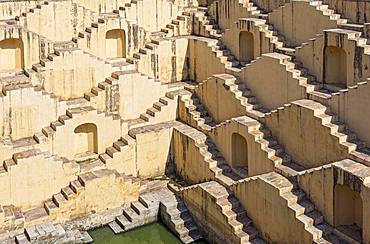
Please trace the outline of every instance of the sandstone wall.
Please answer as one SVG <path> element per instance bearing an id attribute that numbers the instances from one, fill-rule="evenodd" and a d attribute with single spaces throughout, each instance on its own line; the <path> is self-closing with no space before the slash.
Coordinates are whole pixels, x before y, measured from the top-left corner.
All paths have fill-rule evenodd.
<path id="1" fill-rule="evenodd" d="M 370 86 L 364 82 L 352 87 L 351 86 L 348 90 L 344 90 L 332 95 L 329 99 L 320 99 L 321 103 L 329 107 L 330 107 L 331 111 L 340 117 L 351 130 L 356 133 L 357 137 L 368 145 L 370 145 L 370 134 L 366 125 L 363 121 L 368 121 L 370 118 L 370 106 L 368 97 L 370 96 Z"/>
<path id="2" fill-rule="evenodd" d="M 121 117 L 125 120 L 138 118 L 141 113 L 145 113 L 146 109 L 150 108 L 153 104 L 153 103 L 158 101 L 160 97 L 164 96 L 165 92 L 167 91 L 167 87 L 160 82 L 142 75 L 139 73 L 133 72 L 135 73 L 128 73 L 120 77 L 119 83 L 119 97 L 120 95 L 119 104 L 119 112 Z"/>
<path id="3" fill-rule="evenodd" d="M 269 53 L 273 52 L 276 48 L 276 40 L 272 39 L 265 28 L 265 20 L 254 18 L 239 18 L 236 22 L 231 25 L 229 29 L 226 29 L 222 37 L 222 41 L 227 47 L 235 56 L 239 61 L 244 61 L 241 54 L 243 49 L 250 50 L 252 60 L 255 59 L 265 53 Z M 241 43 L 240 36 L 241 32 L 247 32 L 252 35 L 252 43 Z"/>
<path id="4" fill-rule="evenodd" d="M 188 70 L 189 66 L 190 44 L 188 38 L 183 38 L 179 37 L 177 38 L 162 39 L 158 43 L 158 45 L 152 45 L 153 49 L 151 50 L 146 50 L 146 54 L 140 54 L 140 58 L 137 62 L 138 71 L 152 78 L 158 79 L 165 83 L 167 83 L 185 80 L 189 78 L 189 72 Z"/>
<path id="5" fill-rule="evenodd" d="M 127 20 L 123 18 L 101 18 L 99 22 L 94 23 L 94 27 L 89 27 L 89 33 L 83 32 L 73 39 L 77 43 L 77 47 L 102 59 L 111 58 L 109 59 L 118 58 L 124 58 L 131 55 L 138 50 L 139 47 L 143 46 L 148 37 L 149 32 L 135 24 L 131 23 Z M 116 31 L 116 34 L 111 39 L 107 38 L 107 33 L 110 31 Z"/>
<path id="6" fill-rule="evenodd" d="M 215 75 L 200 83 L 195 90 L 197 96 L 205 107 L 214 120 L 219 123 L 231 118 L 243 115 L 246 113 L 246 108 L 241 103 L 241 101 L 236 98 L 234 93 L 230 89 L 227 85 L 228 79 L 235 79 L 235 77 L 229 75 L 223 74 Z"/>
<path id="7" fill-rule="evenodd" d="M 258 138 L 256 133 L 261 125 L 256 121 L 248 117 L 244 116 L 242 117 L 234 118 L 230 120 L 218 125 L 210 131 L 209 135 L 215 143 L 227 162 L 231 162 L 231 166 L 235 167 L 233 158 L 233 147 L 237 147 L 238 145 L 233 144 L 233 134 L 238 134 L 244 138 L 246 142 L 247 148 L 244 148 L 245 152 L 247 152 L 247 165 L 243 165 L 248 167 L 248 175 L 252 176 L 265 173 L 270 172 L 274 170 L 274 163 L 268 156 L 268 152 L 263 150 L 260 143 L 257 142 Z"/>
<path id="8" fill-rule="evenodd" d="M 1 120 L 0 125 L 2 138 L 10 137 L 13 141 L 24 137 L 29 137 L 46 126 L 52 121 L 56 120 L 58 116 L 64 114 L 66 109 L 66 104 L 53 97 L 48 94 L 44 94 L 39 87 L 38 89 L 28 85 L 20 86 L 6 86 L 6 96 L 2 96 L 0 100 L 1 107 L 0 112 L 0 116 Z"/>
<path id="9" fill-rule="evenodd" d="M 113 0 L 99 0 L 95 1 L 83 0 L 74 0 L 73 2 L 85 8 L 90 9 L 96 12 L 101 13 L 108 13 L 112 12 L 112 11 L 124 6 L 125 4 L 130 2 L 130 0 L 121 0 L 117 1 Z"/>
<path id="10" fill-rule="evenodd" d="M 241 80 L 253 93 L 261 104 L 267 108 L 271 109 L 275 109 L 278 107 L 295 100 L 305 98 L 306 96 L 306 88 L 302 86 L 300 81 L 296 75 L 292 70 L 290 60 L 288 56 L 276 53 L 263 54 L 262 56 L 242 70 L 239 76 Z M 264 75 L 260 76 L 262 72 Z M 267 70 L 266 67 L 270 67 Z"/>
<path id="11" fill-rule="evenodd" d="M 120 207 L 124 203 L 129 203 L 138 199 L 140 187 L 138 183 L 134 183 L 124 175 L 117 174 L 117 172 L 110 170 L 101 170 L 92 172 L 88 175 L 84 175 L 80 176 L 80 180 L 83 187 L 73 196 L 69 200 L 65 201 L 54 211 L 49 214 L 49 219 L 53 220 L 53 222 L 60 223 L 66 222 L 66 221 L 89 215 L 93 213 L 101 212 L 105 210 Z"/>
<path id="12" fill-rule="evenodd" d="M 173 134 L 173 147 L 174 153 L 173 157 L 176 164 L 176 170 L 177 174 L 187 181 L 193 183 L 197 183 L 215 179 L 213 175 L 209 168 L 209 166 L 204 157 L 197 146 L 197 142 L 192 138 L 187 136 L 186 134 L 182 133 L 181 129 L 175 127 Z M 183 127 L 189 127 L 184 125 Z M 203 140 L 200 137 L 199 140 Z"/>
<path id="13" fill-rule="evenodd" d="M 64 162 L 64 160 L 60 158 L 54 157 L 47 153 L 43 153 L 38 150 L 31 150 L 15 154 L 12 159 L 7 159 L 4 164 L 8 165 L 9 169 L 8 172 L 3 172 L 0 176 L 0 181 L 2 186 L 0 192 L 0 198 L 3 205 L 10 205 L 12 204 L 19 207 L 23 210 L 26 210 L 37 207 L 42 207 L 45 200 L 49 198 L 53 194 L 57 192 L 63 187 L 67 186 L 71 180 L 76 179 L 76 174 L 78 170 L 78 166 L 72 162 Z M 11 160 L 16 160 L 17 164 L 12 166 Z"/>
<path id="14" fill-rule="evenodd" d="M 180 193 L 187 207 L 196 221 L 197 225 L 206 232 L 207 240 L 216 243 L 228 243 L 226 244 L 237 243 L 237 239 L 235 236 L 235 231 L 232 226 L 228 224 L 228 218 L 223 214 L 223 210 L 224 211 L 217 201 L 219 198 L 207 192 L 206 188 L 209 183 L 211 187 L 213 183 L 217 186 L 219 185 L 215 182 L 208 182 L 206 183 L 195 186 L 186 189 Z M 219 196 L 220 198 L 223 196 Z"/>
<path id="15" fill-rule="evenodd" d="M 236 1 L 221 0 L 219 1 L 215 1 L 209 5 L 210 13 L 210 15 L 216 20 L 221 29 L 228 29 L 240 18 L 248 18 L 253 17 L 251 12 L 248 8 L 243 6 L 243 4 Z"/>
<path id="16" fill-rule="evenodd" d="M 330 133 L 330 128 L 323 125 L 323 122 L 319 116 L 324 114 L 326 107 L 309 100 L 299 100 L 278 110 L 266 115 L 265 120 L 266 126 L 271 130 L 272 134 L 284 148 L 287 153 L 292 156 L 293 160 L 305 167 L 310 168 L 322 165 L 348 157 L 349 152 L 347 147 L 339 143 L 339 138 Z"/>
<path id="17" fill-rule="evenodd" d="M 72 6 L 73 6 L 71 1 L 60 1 L 56 2 L 50 2 L 47 4 L 42 4 L 40 9 L 35 8 L 34 12 L 27 13 L 27 16 L 21 16 L 19 20 L 19 24 L 24 27 L 45 37 L 50 40 L 55 41 L 70 41 L 73 36 L 75 35 L 77 30 L 73 26 L 73 20 L 78 21 L 78 18 L 74 19 L 73 12 L 77 15 L 77 10 L 74 10 Z"/>
<path id="18" fill-rule="evenodd" d="M 135 165 L 136 167 L 137 173 L 140 177 L 149 178 L 164 175 L 167 169 L 167 165 L 170 161 L 170 147 L 172 140 L 173 130 L 170 123 L 165 124 L 158 124 L 146 127 L 146 130 L 140 132 L 140 128 L 131 130 L 130 135 L 134 136 L 136 140 L 136 161 Z"/>
<path id="19" fill-rule="evenodd" d="M 335 0 L 325 0 L 323 1 L 326 5 L 327 3 L 331 9 L 335 9 L 337 13 L 340 13 L 344 15 L 344 17 L 349 19 L 353 22 L 361 23 L 365 23 L 370 21 L 368 13 L 369 13 L 370 9 L 370 3 L 367 1 L 357 1 Z"/>
<path id="20" fill-rule="evenodd" d="M 10 158 L 12 154 L 26 150 L 33 149 L 38 149 L 49 152 L 63 157 L 72 158 L 87 151 L 99 154 L 105 152 L 106 148 L 112 146 L 113 142 L 120 138 L 121 134 L 121 123 L 118 117 L 106 115 L 104 112 L 98 112 L 91 107 L 67 109 L 67 115 L 60 116 L 57 121 L 51 121 L 50 126 L 42 128 L 42 131 L 35 131 L 34 137 L 22 138 L 17 141 L 5 141 L 0 144 L 0 159 Z M 59 122 L 63 119 L 63 123 Z"/>
<path id="21" fill-rule="evenodd" d="M 352 86 L 367 79 L 370 74 L 369 69 L 365 68 L 370 66 L 370 56 L 365 45 L 359 45 L 359 37 L 360 33 L 356 32 L 338 29 L 334 29 L 332 30 L 326 30 L 323 35 L 320 35 L 304 44 L 300 47 L 296 48 L 296 56 L 298 60 L 302 62 L 304 67 L 308 69 L 312 75 L 316 76 L 317 81 L 323 83 L 327 83 L 327 77 L 329 73 L 333 74 L 339 70 L 344 77 L 341 78 L 347 87 Z M 338 64 L 338 67 L 328 67 L 329 59 L 328 55 L 324 55 L 326 47 L 333 47 L 342 48 L 345 52 L 345 63 L 343 67 L 339 65 L 340 59 L 330 61 Z"/>
<path id="22" fill-rule="evenodd" d="M 264 239 L 270 242 L 283 242 L 288 240 L 292 243 L 312 243 L 312 235 L 305 228 L 304 224 L 297 219 L 293 210 L 288 205 L 287 200 L 280 196 L 283 192 L 280 189 L 269 183 L 268 178 L 279 178 L 292 188 L 292 184 L 283 177 L 274 172 L 267 174 L 240 181 L 232 186 L 232 190 L 240 201 L 247 212 L 249 217 L 252 219 L 254 224 L 259 231 Z"/>
<path id="23" fill-rule="evenodd" d="M 335 226 L 335 215 L 337 215 L 335 207 L 335 187 L 338 185 L 342 185 L 350 187 L 354 191 L 360 193 L 363 212 L 360 214 L 362 215 L 363 241 L 366 242 L 370 240 L 368 228 L 369 214 L 367 210 L 369 208 L 368 204 L 370 195 L 369 182 L 370 178 L 369 177 L 370 173 L 369 168 L 351 160 L 347 159 L 328 165 L 303 172 L 297 177 L 297 180 L 300 188 L 305 191 L 308 197 L 314 202 L 316 207 L 320 210 L 329 224 Z M 348 209 L 344 211 L 351 211 Z"/>
<path id="24" fill-rule="evenodd" d="M 266 12 L 270 12 L 284 5 L 290 1 L 291 0 L 276 0 L 272 1 L 268 0 L 257 0 L 253 2 L 255 3 L 255 5 Z"/>
<path id="25" fill-rule="evenodd" d="M 273 25 L 275 30 L 276 30 L 284 36 L 287 44 L 290 46 L 297 46 L 306 41 L 310 38 L 314 38 L 316 34 L 320 34 L 324 30 L 338 27 L 337 26 L 337 20 L 331 19 L 331 15 L 324 15 L 323 11 L 316 9 L 316 7 L 311 5 L 309 1 L 292 1 L 286 4 L 270 13 L 268 19 L 269 23 Z M 314 21 L 306 21 L 308 20 L 316 20 Z M 302 16 L 306 16 L 303 19 Z"/>
<path id="26" fill-rule="evenodd" d="M 1 64 L 0 73 L 5 73 L 9 72 L 11 74 L 15 71 L 19 72 L 22 68 L 26 69 L 30 69 L 32 65 L 39 62 L 40 58 L 45 57 L 51 52 L 53 52 L 53 44 L 40 35 L 13 25 L 9 27 L 0 28 L 0 55 L 1 59 L 0 64 Z M 7 47 L 6 43 L 4 44 L 5 41 L 13 41 L 20 42 L 19 54 L 13 46 L 11 48 Z"/>
<path id="27" fill-rule="evenodd" d="M 42 2 L 43 1 L 37 0 L 39 1 L 4 1 L 0 3 L 0 19 L 10 19 L 14 18 L 24 12 L 28 12 L 28 9 L 36 7 L 36 5 Z"/>
<path id="28" fill-rule="evenodd" d="M 221 62 L 219 58 L 217 53 L 213 51 L 216 41 L 206 38 L 196 37 L 189 40 L 188 54 L 189 64 L 189 79 L 196 81 L 202 81 L 215 74 L 225 73 L 225 64 Z"/>
<path id="29" fill-rule="evenodd" d="M 51 153 L 63 156 L 70 157 L 83 152 L 87 151 L 91 140 L 87 138 L 85 133 L 78 133 L 74 130 L 79 126 L 85 124 L 91 124 L 96 125 L 97 131 L 94 135 L 97 139 L 93 139 L 95 146 L 94 152 L 99 153 L 103 153 L 107 147 L 112 146 L 112 143 L 120 137 L 121 133 L 121 127 L 120 120 L 111 117 L 107 117 L 104 112 L 99 114 L 96 110 L 88 111 L 78 111 L 81 109 L 76 109 L 77 113 L 72 115 L 74 119 L 67 120 L 66 125 L 58 127 L 48 144 L 49 150 Z M 67 147 L 64 145 L 70 145 Z"/>
<path id="30" fill-rule="evenodd" d="M 45 67 L 40 69 L 38 72 L 32 75 L 32 84 L 35 85 L 41 86 L 48 92 L 50 92 L 59 97 L 66 100 L 74 98 L 83 97 L 85 92 L 86 93 L 90 92 L 91 88 L 98 86 L 98 83 L 104 81 L 106 77 L 110 77 L 113 70 L 112 66 L 99 59 L 88 54 L 79 49 L 69 49 L 65 50 L 61 50 L 56 52 L 57 55 L 53 55 L 52 60 L 48 59 L 45 63 L 44 61 Z"/>

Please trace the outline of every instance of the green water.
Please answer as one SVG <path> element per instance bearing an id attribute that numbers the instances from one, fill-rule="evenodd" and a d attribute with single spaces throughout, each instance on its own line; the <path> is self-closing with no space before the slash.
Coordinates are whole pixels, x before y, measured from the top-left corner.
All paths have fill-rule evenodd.
<path id="1" fill-rule="evenodd" d="M 181 241 L 161 223 L 153 223 L 121 234 L 115 235 L 108 226 L 96 229 L 89 232 L 94 241 L 93 244 L 156 244 L 181 244 Z M 205 244 L 205 242 L 195 242 L 198 244 Z"/>

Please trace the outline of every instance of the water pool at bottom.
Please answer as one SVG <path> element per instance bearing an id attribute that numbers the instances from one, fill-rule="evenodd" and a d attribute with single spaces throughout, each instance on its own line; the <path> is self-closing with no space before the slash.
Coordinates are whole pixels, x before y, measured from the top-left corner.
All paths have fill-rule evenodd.
<path id="1" fill-rule="evenodd" d="M 103 227 L 89 231 L 90 236 L 94 239 L 94 244 L 181 244 L 181 241 L 168 229 L 162 224 L 157 222 L 158 223 L 149 224 L 121 234 L 115 235 L 107 225 Z M 202 244 L 206 244 L 206 242 L 200 241 L 193 243 Z"/>

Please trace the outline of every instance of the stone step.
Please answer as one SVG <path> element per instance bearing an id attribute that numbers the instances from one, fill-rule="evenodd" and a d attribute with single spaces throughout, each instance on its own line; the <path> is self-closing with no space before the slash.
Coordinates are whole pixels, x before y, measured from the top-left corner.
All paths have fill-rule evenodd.
<path id="1" fill-rule="evenodd" d="M 128 144 L 126 144 L 121 140 L 119 140 L 113 143 L 113 147 L 119 151 L 121 151 L 121 147 L 122 148 Z"/>
<path id="2" fill-rule="evenodd" d="M 146 215 L 150 213 L 150 209 L 145 206 L 139 201 L 135 201 L 131 203 L 131 208 L 139 215 Z"/>
<path id="3" fill-rule="evenodd" d="M 49 200 L 44 203 L 44 207 L 46 211 L 48 214 L 49 215 L 53 214 L 54 213 L 58 210 L 58 207 L 53 200 Z"/>
<path id="4" fill-rule="evenodd" d="M 116 218 L 116 223 L 125 231 L 126 231 L 133 228 L 135 226 L 133 222 L 129 221 L 126 216 L 122 215 L 117 217 Z"/>
<path id="5" fill-rule="evenodd" d="M 125 230 L 116 222 L 118 221 L 113 221 L 108 224 L 108 225 L 112 231 L 116 234 L 122 233 Z"/>
<path id="6" fill-rule="evenodd" d="M 66 199 L 69 200 L 73 198 L 76 194 L 70 186 L 68 186 L 63 188 L 62 187 L 61 192 Z"/>
<path id="7" fill-rule="evenodd" d="M 139 217 L 139 215 L 135 210 L 130 207 L 131 208 L 126 208 L 123 210 L 123 214 L 129 221 L 134 222 L 136 218 L 137 220 Z"/>
<path id="8" fill-rule="evenodd" d="M 304 213 L 307 214 L 311 212 L 315 209 L 315 207 L 310 201 L 303 199 L 303 200 L 298 202 L 298 204 L 302 206 L 305 210 Z"/>
<path id="9" fill-rule="evenodd" d="M 189 235 L 182 238 L 181 239 L 182 242 L 186 244 L 195 242 L 199 241 L 203 239 L 203 237 L 199 232 L 199 231 L 195 233 L 192 233 Z"/>
<path id="10" fill-rule="evenodd" d="M 52 200 L 53 198 L 53 201 L 57 207 L 61 207 L 67 200 L 62 193 L 56 193 L 58 194 L 54 194 Z"/>
<path id="11" fill-rule="evenodd" d="M 80 181 L 79 180 L 75 180 L 71 182 L 70 183 L 70 187 L 75 193 L 79 193 L 82 189 L 83 187 Z"/>
<path id="12" fill-rule="evenodd" d="M 259 234 L 256 228 L 252 226 L 249 226 L 242 229 L 242 230 L 237 232 L 236 235 L 237 236 L 240 238 L 242 243 L 246 241 L 251 241 L 255 239 Z"/>
<path id="13" fill-rule="evenodd" d="M 17 235 L 15 238 L 15 242 L 18 244 L 31 244 L 31 242 L 30 242 L 25 234 L 19 234 L 21 235 Z"/>

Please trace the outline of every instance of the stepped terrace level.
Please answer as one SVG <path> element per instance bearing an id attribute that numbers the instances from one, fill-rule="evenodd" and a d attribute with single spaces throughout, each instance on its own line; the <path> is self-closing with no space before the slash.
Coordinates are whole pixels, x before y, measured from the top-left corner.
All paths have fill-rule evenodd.
<path id="1" fill-rule="evenodd" d="M 128 0 L 6 0 L 0 2 L 0 243 L 88 243 L 93 241 L 88 231 L 105 225 L 116 235 L 153 222 L 162 222 L 183 243 L 202 241 L 221 244 L 264 243 L 370 243 L 370 85 L 370 2 L 362 0 Z"/>

